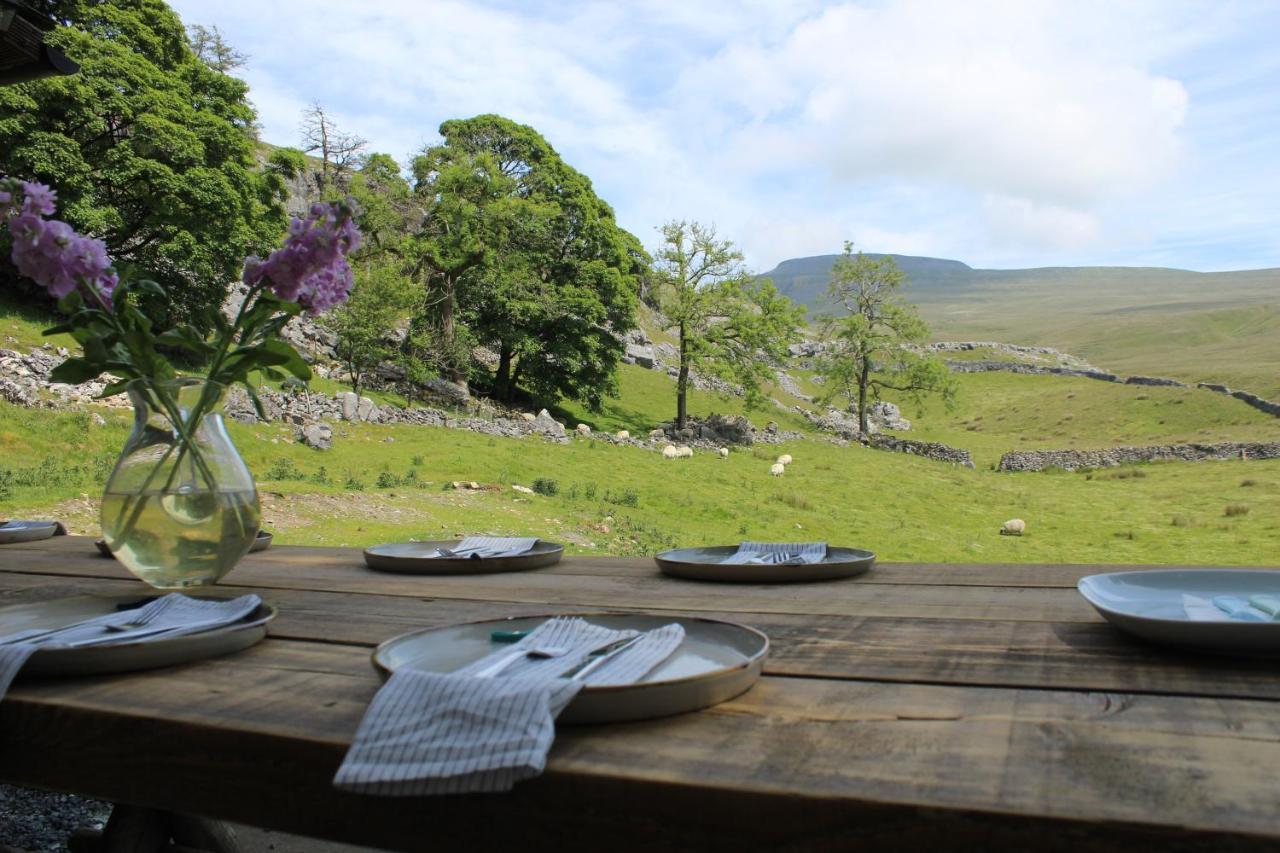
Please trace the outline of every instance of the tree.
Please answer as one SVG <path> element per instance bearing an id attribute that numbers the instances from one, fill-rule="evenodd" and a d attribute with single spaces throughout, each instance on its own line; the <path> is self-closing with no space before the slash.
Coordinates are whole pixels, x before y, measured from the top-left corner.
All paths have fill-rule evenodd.
<path id="1" fill-rule="evenodd" d="M 392 335 L 392 330 L 410 304 L 411 294 L 408 282 L 396 264 L 376 261 L 356 262 L 354 269 L 355 281 L 348 301 L 324 316 L 323 321 L 337 336 L 336 353 L 350 375 L 353 392 L 359 397 L 361 387 L 372 371 L 395 357 L 397 344 Z"/>
<path id="2" fill-rule="evenodd" d="M 687 394 L 691 369 L 742 385 L 748 409 L 763 401 L 761 386 L 775 376 L 775 365 L 786 356 L 787 345 L 796 340 L 804 311 L 779 294 L 770 280 L 753 278 L 744 268 L 742 254 L 731 241 L 718 238 L 714 228 L 694 222 L 672 221 L 661 227 L 662 243 L 656 255 L 657 304 L 677 336 L 679 343 L 676 428 L 687 427 Z"/>
<path id="3" fill-rule="evenodd" d="M 568 165 L 536 130 L 493 114 L 445 122 L 440 128 L 443 144 L 427 149 L 415 164 L 416 192 L 427 204 L 420 247 L 432 302 L 440 308 L 442 339 L 455 341 L 455 356 L 465 358 L 453 321 L 463 320 L 467 337 L 497 353 L 497 368 L 481 376 L 499 400 L 512 403 L 518 387 L 549 403 L 560 396 L 583 401 L 597 409 L 616 388 L 616 371 L 624 348 L 618 336 L 634 325 L 637 280 L 648 262 L 638 241 L 616 225 L 612 209 L 596 195 L 588 179 Z"/>
<path id="4" fill-rule="evenodd" d="M 208 27 L 198 24 L 188 26 L 188 35 L 192 51 L 196 57 L 218 73 L 227 74 L 236 69 L 244 66 L 249 59 L 248 55 L 232 47 L 225 39 L 217 26 Z"/>
<path id="5" fill-rule="evenodd" d="M 920 354 L 911 345 L 925 343 L 930 331 L 913 306 L 905 302 L 899 291 L 907 277 L 891 257 L 875 259 L 859 252 L 854 256 L 851 242 L 845 242 L 843 255 L 833 264 L 827 298 L 844 309 L 847 315 L 824 321 L 824 337 L 829 348 L 817 359 L 816 370 L 824 376 L 828 392 L 819 399 L 826 404 L 838 396 L 856 402 L 861 433 L 869 434 L 869 401 L 879 400 L 883 390 L 893 390 L 915 398 L 932 393 L 940 394 L 950 406 L 957 386 L 942 360 Z"/>
<path id="6" fill-rule="evenodd" d="M 58 191 L 60 213 L 76 230 L 102 239 L 124 275 L 154 278 L 168 291 L 170 304 L 146 306 L 156 320 L 191 320 L 204 327 L 225 296 L 227 283 L 239 277 L 245 255 L 264 252 L 276 243 L 285 224 L 283 182 L 276 173 L 257 167 L 251 129 L 255 117 L 244 82 L 215 71 L 193 55 L 179 17 L 159 0 L 125 0 L 109 3 L 69 0 L 41 5 L 65 24 L 50 33 L 48 39 L 81 65 L 80 73 L 0 89 L 0 172 L 50 184 Z M 18 277 L 1 250 L 0 279 L 13 286 Z"/>
<path id="7" fill-rule="evenodd" d="M 361 155 L 368 142 L 357 135 L 346 133 L 338 129 L 333 118 L 321 104 L 314 102 L 303 113 L 303 119 L 300 130 L 303 151 L 307 153 L 319 152 L 321 160 L 321 171 L 320 190 L 322 195 L 328 192 L 334 184 L 340 185 L 351 170 L 359 161 Z"/>

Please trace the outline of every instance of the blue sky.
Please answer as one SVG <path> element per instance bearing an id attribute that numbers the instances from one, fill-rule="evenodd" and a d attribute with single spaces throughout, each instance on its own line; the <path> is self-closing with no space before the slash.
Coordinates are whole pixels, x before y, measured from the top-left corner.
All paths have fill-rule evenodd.
<path id="1" fill-rule="evenodd" d="M 493 111 L 534 126 L 614 205 L 620 223 L 652 247 L 660 223 L 677 217 L 714 223 L 761 271 L 788 257 L 838 252 L 845 238 L 864 250 L 941 256 L 989 267 L 1104 264 L 1170 266 L 1207 270 L 1280 267 L 1280 5 L 1269 0 L 1190 2 L 1179 0 L 885 0 L 841 4 L 807 0 L 631 0 L 627 2 L 396 0 L 360 3 L 319 0 L 175 0 L 186 23 L 216 24 L 250 59 L 244 70 L 268 142 L 297 145 L 301 111 L 313 100 L 333 111 L 341 125 L 402 162 L 435 139 L 442 120 Z"/>

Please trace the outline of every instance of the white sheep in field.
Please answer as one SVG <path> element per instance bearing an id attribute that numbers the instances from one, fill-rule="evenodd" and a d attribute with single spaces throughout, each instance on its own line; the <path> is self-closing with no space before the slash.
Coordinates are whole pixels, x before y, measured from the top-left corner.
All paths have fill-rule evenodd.
<path id="1" fill-rule="evenodd" d="M 668 445 L 663 449 L 662 454 L 664 459 L 673 459 L 678 458 L 679 455 L 676 447 L 672 445 Z"/>
<path id="2" fill-rule="evenodd" d="M 588 425 L 579 423 L 576 427 L 576 431 L 581 435 L 586 436 L 590 435 L 591 431 L 591 427 Z"/>
<path id="3" fill-rule="evenodd" d="M 721 447 L 718 451 L 718 455 L 723 459 L 727 459 L 731 453 L 727 447 Z"/>
<path id="4" fill-rule="evenodd" d="M 1004 535 L 1020 536 L 1024 534 L 1026 529 L 1026 523 L 1023 519 L 1015 518 L 1005 522 L 1002 526 L 1000 533 Z"/>
<path id="5" fill-rule="evenodd" d="M 790 454 L 784 454 L 779 456 L 776 461 L 778 465 L 786 466 L 792 463 L 792 458 Z"/>
<path id="6" fill-rule="evenodd" d="M 622 430 L 616 433 L 616 438 L 620 440 L 626 440 L 631 438 L 629 431 L 625 430 Z"/>
<path id="7" fill-rule="evenodd" d="M 780 463 L 776 463 L 771 466 L 769 473 L 773 476 L 777 477 L 783 475 L 785 471 L 785 466 Z"/>
<path id="8" fill-rule="evenodd" d="M 687 446 L 681 446 L 677 448 L 677 458 L 691 458 L 694 456 L 694 452 L 692 448 Z"/>

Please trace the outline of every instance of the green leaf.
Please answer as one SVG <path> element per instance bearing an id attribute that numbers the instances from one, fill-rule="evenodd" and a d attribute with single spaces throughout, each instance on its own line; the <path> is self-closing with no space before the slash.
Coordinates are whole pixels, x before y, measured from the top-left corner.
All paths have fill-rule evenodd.
<path id="1" fill-rule="evenodd" d="M 83 359 L 74 357 L 67 359 L 52 370 L 49 376 L 50 381 L 76 385 L 98 378 L 102 371 L 99 366 Z"/>

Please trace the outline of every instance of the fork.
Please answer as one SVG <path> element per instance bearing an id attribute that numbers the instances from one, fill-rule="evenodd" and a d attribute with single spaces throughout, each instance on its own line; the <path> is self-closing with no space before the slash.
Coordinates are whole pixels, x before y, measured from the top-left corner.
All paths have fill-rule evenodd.
<path id="1" fill-rule="evenodd" d="M 540 659 L 548 659 L 560 657 L 568 653 L 570 649 L 565 647 L 533 645 L 529 647 L 514 650 L 478 672 L 474 673 L 471 677 L 478 678 L 492 678 L 504 671 L 521 658 Z"/>
<path id="2" fill-rule="evenodd" d="M 46 642 L 65 632 L 96 626 L 101 626 L 106 633 L 128 631 L 140 627 L 144 627 L 164 612 L 171 604 L 169 597 L 158 597 L 144 605 L 135 609 L 93 617 L 70 624 L 42 631 L 36 630 L 16 633 L 0 640 L 0 646 L 17 643 Z M 126 621 L 115 622 L 114 618 L 124 616 L 131 617 Z"/>

